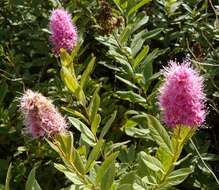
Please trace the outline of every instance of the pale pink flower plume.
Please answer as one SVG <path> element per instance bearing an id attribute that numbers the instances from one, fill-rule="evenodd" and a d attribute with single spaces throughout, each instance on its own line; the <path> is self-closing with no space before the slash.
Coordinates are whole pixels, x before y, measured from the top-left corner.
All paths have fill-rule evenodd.
<path id="1" fill-rule="evenodd" d="M 20 100 L 20 109 L 24 116 L 24 123 L 26 127 L 26 132 L 35 138 L 40 137 L 44 137 L 42 136 L 56 134 L 65 132 L 67 125 L 65 120 L 58 111 L 52 103 L 52 101 L 48 99 L 41 94 L 37 92 L 34 92 L 30 90 L 27 90 L 23 95 Z"/>
<path id="2" fill-rule="evenodd" d="M 69 52 L 70 52 L 76 44 L 77 40 L 77 31 L 75 25 L 72 23 L 71 18 L 71 14 L 69 13 L 65 10 L 61 8 L 62 9 L 59 9 L 53 10 L 50 18 L 49 28 L 51 32 L 50 40 L 54 48 L 53 47 L 53 52 L 57 55 L 59 55 L 60 51 L 61 47 Z"/>
<path id="3" fill-rule="evenodd" d="M 198 72 L 191 67 L 191 63 L 187 60 L 184 60 L 182 64 L 180 64 L 174 61 L 170 61 L 169 67 L 165 68 L 164 74 L 165 78 L 165 82 L 160 89 L 159 100 L 160 107 L 163 115 L 163 119 L 167 126 L 171 127 L 175 127 L 178 125 L 184 125 L 192 127 L 200 126 L 198 125 L 202 124 L 205 120 L 206 115 L 205 102 L 205 95 L 203 91 L 203 77 L 200 76 Z"/>

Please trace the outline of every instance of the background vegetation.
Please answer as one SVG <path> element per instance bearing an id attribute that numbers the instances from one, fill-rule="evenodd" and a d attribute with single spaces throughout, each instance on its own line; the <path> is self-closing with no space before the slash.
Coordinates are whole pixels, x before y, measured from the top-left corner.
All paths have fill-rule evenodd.
<path id="1" fill-rule="evenodd" d="M 136 117 L 137 113 L 146 112 L 159 118 L 159 111 L 157 105 L 157 90 L 162 80 L 160 71 L 167 63 L 171 59 L 181 60 L 187 57 L 193 64 L 205 76 L 205 89 L 207 94 L 208 114 L 206 122 L 196 133 L 193 139 L 202 156 L 216 175 L 219 175 L 219 112 L 218 108 L 219 88 L 219 50 L 218 46 L 219 36 L 218 6 L 216 1 L 200 0 L 177 1 L 173 0 L 143 0 L 139 1 L 131 0 L 111 0 L 107 1 L 71 0 L 59 1 L 29 0 L 25 1 L 13 0 L 1 0 L 0 5 L 0 138 L 0 183 L 3 190 L 9 163 L 13 164 L 12 170 L 11 189 L 24 189 L 28 174 L 34 165 L 38 165 L 37 179 L 42 188 L 58 190 L 68 185 L 65 176 L 53 167 L 53 162 L 60 162 L 56 154 L 45 141 L 31 139 L 22 134 L 23 124 L 18 108 L 18 99 L 25 89 L 29 88 L 38 91 L 51 98 L 64 115 L 78 117 L 85 122 L 77 112 L 84 112 L 83 108 L 62 81 L 59 71 L 61 66 L 60 60 L 52 54 L 48 38 L 49 34 L 48 27 L 48 21 L 52 9 L 62 6 L 71 12 L 80 36 L 79 44 L 75 51 L 72 55 L 77 76 L 80 78 L 87 65 L 95 64 L 91 77 L 85 82 L 84 89 L 87 99 L 91 100 L 96 89 L 100 103 L 97 111 L 101 119 L 101 125 L 96 133 L 100 133 L 107 122 L 112 122 L 105 136 L 108 148 L 112 150 L 111 144 L 119 143 L 113 149 L 120 150 L 118 158 L 122 165 L 118 177 L 125 171 L 129 171 L 135 164 L 137 153 L 143 150 L 149 150 L 154 143 L 147 130 L 142 127 L 141 119 Z M 181 164 L 193 167 L 194 171 L 177 189 L 189 190 L 196 189 L 207 189 L 211 190 L 218 189 L 217 185 L 212 176 L 204 166 L 191 144 L 187 143 L 183 151 L 183 155 L 189 154 L 187 161 Z M 75 128 L 70 127 L 74 134 L 75 144 L 80 144 L 80 134 Z"/>

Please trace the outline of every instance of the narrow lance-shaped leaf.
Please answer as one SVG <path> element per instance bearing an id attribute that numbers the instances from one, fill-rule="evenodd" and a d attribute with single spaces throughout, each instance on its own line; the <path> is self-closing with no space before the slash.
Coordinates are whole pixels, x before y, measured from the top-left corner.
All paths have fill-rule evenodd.
<path id="1" fill-rule="evenodd" d="M 129 10 L 127 15 L 129 16 L 135 12 L 140 8 L 151 1 L 152 0 L 142 0 L 134 6 Z"/>
<path id="2" fill-rule="evenodd" d="M 98 111 L 98 110 L 100 103 L 100 98 L 98 94 L 99 88 L 99 86 L 95 91 L 93 95 L 90 103 L 88 107 L 88 112 L 91 124 L 93 122 L 95 118 Z"/>
<path id="3" fill-rule="evenodd" d="M 117 111 L 114 111 L 110 118 L 105 125 L 102 130 L 99 138 L 102 139 L 106 134 L 109 130 L 112 124 L 116 117 L 117 113 Z"/>
<path id="4" fill-rule="evenodd" d="M 115 161 L 116 160 L 112 161 L 110 165 L 106 171 L 103 177 L 102 176 L 101 185 L 101 190 L 111 189 L 112 184 L 113 184 L 115 173 Z"/>
<path id="5" fill-rule="evenodd" d="M 33 168 L 30 173 L 29 175 L 25 186 L 25 190 L 41 190 L 41 189 L 38 183 L 35 178 L 35 176 L 36 168 Z"/>
<path id="6" fill-rule="evenodd" d="M 167 178 L 166 180 L 165 187 L 168 187 L 177 185 L 183 182 L 189 174 L 193 172 L 194 171 L 190 168 L 182 168 L 177 170 L 176 170 L 170 173 Z"/>
<path id="7" fill-rule="evenodd" d="M 145 58 L 149 51 L 149 46 L 147 45 L 148 46 L 144 46 L 143 48 L 137 56 L 136 56 L 133 67 L 135 69 L 144 58 Z"/>
<path id="8" fill-rule="evenodd" d="M 141 16 L 138 14 L 140 17 L 139 16 L 140 20 L 137 18 L 138 20 L 134 22 L 135 23 L 131 26 L 133 26 L 132 30 L 132 34 L 133 33 L 141 27 L 148 22 L 149 18 L 149 16 L 146 16 L 143 12 Z"/>
<path id="9" fill-rule="evenodd" d="M 89 122 L 87 118 L 81 113 L 77 111 L 70 108 L 64 107 L 62 107 L 60 108 L 67 112 L 73 115 L 74 116 L 79 118 L 86 122 L 88 125 L 89 123 Z"/>
<path id="10" fill-rule="evenodd" d="M 8 168 L 6 179 L 5 186 L 5 190 L 10 190 L 10 186 L 11 174 L 12 167 L 12 163 L 11 162 Z"/>
<path id="11" fill-rule="evenodd" d="M 99 168 L 97 172 L 96 178 L 96 182 L 97 184 L 100 183 L 107 170 L 110 166 L 113 161 L 117 158 L 119 152 L 114 152 L 116 153 L 113 153 L 107 157 Z"/>
<path id="12" fill-rule="evenodd" d="M 173 147 L 169 136 L 166 130 L 165 129 L 156 118 L 151 115 L 148 115 L 147 113 L 146 117 L 148 122 L 148 128 L 150 129 L 150 133 L 151 135 L 157 143 L 160 146 L 164 148 L 165 148 L 166 152 L 170 153 L 172 156 L 173 152 Z"/>
<path id="13" fill-rule="evenodd" d="M 80 85 L 83 90 L 85 86 L 87 81 L 88 81 L 90 75 L 94 67 L 95 62 L 96 58 L 92 53 L 91 58 L 85 70 L 82 75 L 80 82 Z"/>
<path id="14" fill-rule="evenodd" d="M 66 177 L 72 182 L 77 185 L 81 185 L 83 184 L 83 180 L 78 177 L 77 174 L 71 171 L 64 166 L 65 165 L 54 163 L 54 166 L 56 169 L 64 174 L 65 174 Z"/>
<path id="15" fill-rule="evenodd" d="M 83 162 L 80 155 L 76 149 L 74 149 L 74 165 L 77 170 L 80 174 L 85 175 L 85 170 Z"/>
<path id="16" fill-rule="evenodd" d="M 75 118 L 71 117 L 69 117 L 69 121 L 72 123 L 75 128 L 79 130 L 82 134 L 83 135 L 87 138 L 83 140 L 87 141 L 86 142 L 92 146 L 96 143 L 96 139 L 95 137 L 89 128 L 83 123 L 79 120 Z"/>
<path id="17" fill-rule="evenodd" d="M 83 91 L 79 85 L 77 80 L 73 73 L 72 74 L 68 68 L 63 66 L 60 72 L 62 78 L 69 90 L 75 95 L 82 105 L 86 105 L 86 98 Z"/>
<path id="18" fill-rule="evenodd" d="M 88 158 L 88 159 L 85 169 L 87 173 L 90 169 L 91 169 L 92 165 L 98 157 L 102 147 L 104 143 L 104 140 L 102 139 L 100 139 L 95 146 L 91 152 Z"/>
<path id="19" fill-rule="evenodd" d="M 132 103 L 144 103 L 144 104 L 146 103 L 146 99 L 141 96 L 138 94 L 132 91 L 117 91 L 115 95 L 117 97 L 120 99 L 126 100 Z"/>
<path id="20" fill-rule="evenodd" d="M 66 50 L 62 48 L 61 50 L 60 48 L 60 57 L 62 66 L 68 67 L 72 62 L 73 61 L 72 57 L 68 54 Z"/>
<path id="21" fill-rule="evenodd" d="M 70 161 L 74 160 L 73 159 L 73 140 L 74 142 L 73 136 L 71 132 L 67 132 L 69 133 L 60 134 L 56 136 L 56 140 L 60 143 L 61 147 L 60 147 L 62 152 L 66 153 L 65 154 L 66 159 Z"/>
<path id="22" fill-rule="evenodd" d="M 101 122 L 101 118 L 100 114 L 96 114 L 96 115 L 91 125 L 91 129 L 94 135 L 96 135 L 97 130 Z"/>
<path id="23" fill-rule="evenodd" d="M 140 89 L 135 85 L 135 84 L 128 80 L 121 77 L 117 75 L 115 77 L 127 85 L 138 90 Z"/>

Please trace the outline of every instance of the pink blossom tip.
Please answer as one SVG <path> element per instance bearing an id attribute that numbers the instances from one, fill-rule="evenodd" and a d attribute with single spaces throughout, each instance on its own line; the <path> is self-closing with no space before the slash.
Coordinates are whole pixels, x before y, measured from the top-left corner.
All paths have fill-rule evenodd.
<path id="1" fill-rule="evenodd" d="M 59 9 L 53 10 L 51 15 L 49 24 L 49 28 L 51 32 L 50 41 L 52 43 L 53 47 L 53 51 L 55 55 L 59 55 L 60 51 L 61 47 L 62 48 L 69 52 L 72 51 L 73 47 L 76 45 L 77 41 L 77 33 L 76 26 L 72 23 L 71 18 L 71 14 L 69 13 L 65 10 L 61 8 L 62 9 Z"/>
<path id="2" fill-rule="evenodd" d="M 24 123 L 26 127 L 25 129 L 26 133 L 30 134 L 33 138 L 42 137 L 47 135 L 51 135 L 65 132 L 66 130 L 67 125 L 65 120 L 58 111 L 56 107 L 52 104 L 52 101 L 45 97 L 41 94 L 37 92 L 34 92 L 30 90 L 27 90 L 20 99 L 20 109 L 23 114 L 24 118 Z"/>
<path id="3" fill-rule="evenodd" d="M 178 125 L 183 125 L 191 127 L 195 127 L 201 125 L 205 120 L 206 115 L 205 102 L 206 98 L 203 89 L 204 86 L 203 81 L 203 77 L 199 75 L 198 71 L 197 71 L 191 67 L 191 63 L 187 60 L 185 60 L 180 64 L 174 61 L 170 61 L 168 67 L 164 69 L 165 82 L 164 82 L 159 91 L 159 103 L 162 113 L 163 119 L 167 126 L 171 127 L 175 127 Z"/>

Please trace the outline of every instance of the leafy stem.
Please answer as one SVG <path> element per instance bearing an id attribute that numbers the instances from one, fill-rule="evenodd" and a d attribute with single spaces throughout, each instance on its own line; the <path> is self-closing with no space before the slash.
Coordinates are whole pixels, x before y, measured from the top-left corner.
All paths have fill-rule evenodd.
<path id="1" fill-rule="evenodd" d="M 187 140 L 193 135 L 196 129 L 196 128 L 187 127 L 183 126 L 177 126 L 174 130 L 172 138 L 173 147 L 173 154 L 172 154 L 170 159 L 171 159 L 170 163 L 169 163 L 165 173 L 161 178 L 159 185 L 155 188 L 155 190 L 159 190 L 162 187 L 166 185 L 167 179 L 169 175 L 174 169 L 181 153 L 184 145 Z"/>

